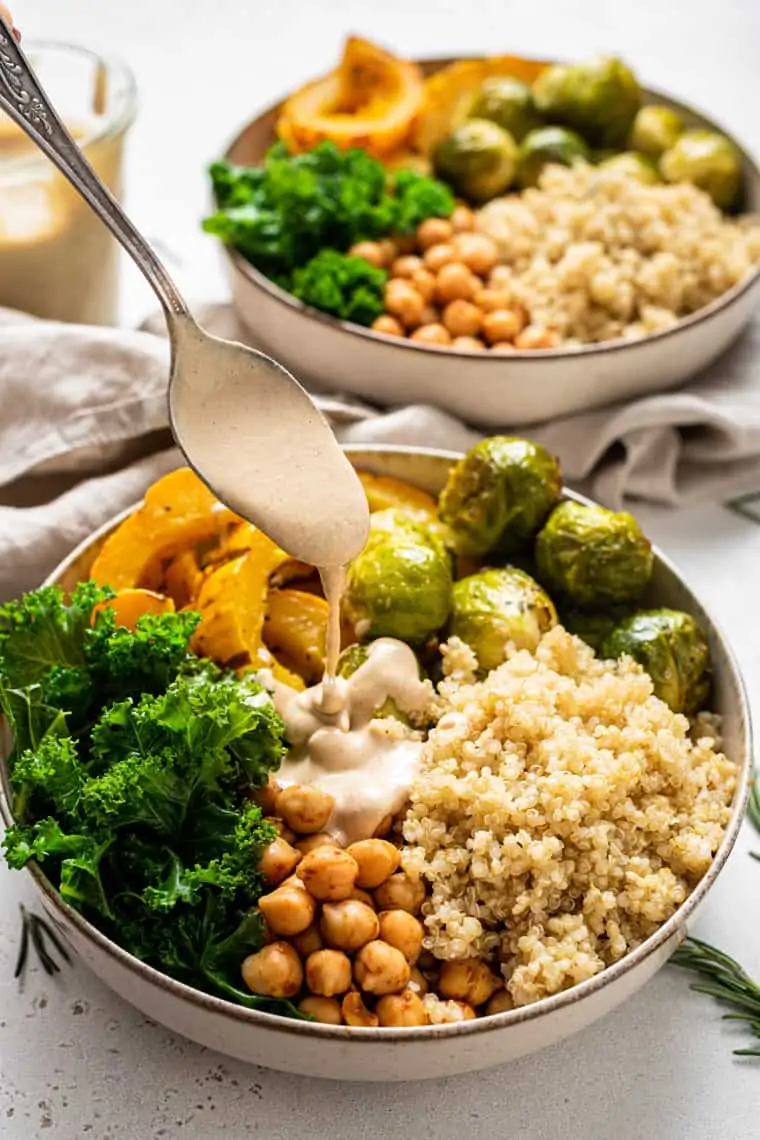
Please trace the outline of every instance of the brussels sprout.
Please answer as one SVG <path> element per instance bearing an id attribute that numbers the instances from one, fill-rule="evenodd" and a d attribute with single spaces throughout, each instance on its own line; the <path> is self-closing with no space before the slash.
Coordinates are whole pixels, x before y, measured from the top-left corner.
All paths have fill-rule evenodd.
<path id="1" fill-rule="evenodd" d="M 454 129 L 435 149 L 433 163 L 437 176 L 450 183 L 459 194 L 474 201 L 485 201 L 504 192 L 513 181 L 517 165 L 518 147 L 512 135 L 493 122 L 482 119 L 469 119 Z"/>
<path id="2" fill-rule="evenodd" d="M 684 123 L 679 113 L 669 107 L 657 105 L 649 105 L 641 108 L 636 115 L 628 139 L 628 146 L 633 150 L 644 154 L 654 159 L 658 159 L 664 151 L 674 145 L 684 128 Z"/>
<path id="3" fill-rule="evenodd" d="M 654 184 L 660 182 L 658 170 L 653 161 L 645 155 L 630 151 L 626 151 L 604 159 L 598 165 L 598 169 L 605 170 L 618 171 L 644 184 Z"/>
<path id="4" fill-rule="evenodd" d="M 452 578 L 450 558 L 441 540 L 408 518 L 405 525 L 403 512 L 390 510 L 372 514 L 369 540 L 363 552 L 349 565 L 344 598 L 345 614 L 362 638 L 395 637 L 413 644 L 420 644 L 444 625 L 450 612 Z"/>
<path id="5" fill-rule="evenodd" d="M 698 624 L 692 616 L 684 612 L 662 608 L 639 612 L 621 621 L 606 638 L 602 647 L 602 655 L 607 658 L 618 658 L 627 654 L 640 663 L 652 680 L 655 694 L 675 712 L 691 715 L 704 706 L 710 689 L 710 652 L 708 643 Z"/>
<path id="6" fill-rule="evenodd" d="M 612 631 L 620 620 L 629 615 L 629 611 L 621 607 L 616 607 L 606 612 L 575 610 L 571 610 L 560 615 L 561 622 L 565 629 L 585 642 L 598 654 L 605 639 Z"/>
<path id="7" fill-rule="evenodd" d="M 451 469 L 439 502 L 439 517 L 446 527 L 448 543 L 457 554 L 479 557 L 496 550 L 510 554 L 525 546 L 540 528 L 561 493 L 561 473 L 557 459 L 540 445 L 514 437 L 493 437 L 479 442 Z"/>
<path id="8" fill-rule="evenodd" d="M 684 181 L 692 183 L 706 192 L 720 209 L 728 211 L 735 203 L 741 186 L 742 176 L 741 156 L 733 144 L 723 135 L 708 130 L 697 129 L 684 132 L 660 158 L 660 170 L 666 181 L 671 183 Z"/>
<path id="9" fill-rule="evenodd" d="M 536 80 L 533 86 L 534 100 L 538 111 L 545 119 L 562 124 L 580 132 L 589 142 L 597 146 L 620 146 L 624 144 L 641 102 L 641 93 L 635 76 L 623 62 L 614 58 L 601 58 L 582 65 L 554 65 L 547 68 Z"/>
<path id="10" fill-rule="evenodd" d="M 535 555 L 539 575 L 548 587 L 559 590 L 576 604 L 583 607 L 603 609 L 610 605 L 632 601 L 639 597 L 651 577 L 653 562 L 652 546 L 642 533 L 636 520 L 627 512 L 615 512 L 599 506 L 566 501 L 555 508 L 536 540 Z"/>
<path id="11" fill-rule="evenodd" d="M 545 166 L 552 164 L 570 166 L 579 161 L 590 162 L 590 152 L 584 140 L 573 131 L 557 126 L 546 126 L 529 132 L 520 146 L 517 177 L 520 187 L 525 188 L 536 185 Z"/>
<path id="12" fill-rule="evenodd" d="M 485 80 L 469 109 L 469 117 L 494 122 L 508 132 L 518 143 L 531 130 L 541 123 L 535 108 L 532 92 L 529 86 L 516 78 L 508 77 L 493 77 Z"/>
<path id="13" fill-rule="evenodd" d="M 367 661 L 370 645 L 357 643 L 347 647 L 340 655 L 337 668 L 337 675 L 342 678 L 347 679 L 351 676 Z M 393 698 L 388 697 L 383 703 L 374 710 L 373 716 L 377 718 L 391 717 L 409 726 L 420 719 L 418 715 L 413 716 L 402 710 Z M 425 672 L 420 664 L 419 671 L 420 680 L 425 680 Z"/>
<path id="14" fill-rule="evenodd" d="M 480 668 L 487 671 L 497 668 L 505 660 L 507 642 L 513 642 L 518 649 L 535 650 L 542 635 L 557 623 L 557 615 L 553 602 L 535 580 L 521 570 L 508 568 L 485 570 L 456 582 L 453 587 L 450 633 L 466 642 L 476 654 Z"/>

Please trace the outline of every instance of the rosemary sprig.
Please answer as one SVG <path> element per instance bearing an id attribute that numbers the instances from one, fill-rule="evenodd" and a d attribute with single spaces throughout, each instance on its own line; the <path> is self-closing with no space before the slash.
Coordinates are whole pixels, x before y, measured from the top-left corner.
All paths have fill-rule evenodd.
<path id="1" fill-rule="evenodd" d="M 760 1039 L 760 987 L 736 961 L 723 952 L 698 939 L 689 937 L 676 951 L 670 961 L 675 965 L 688 969 L 703 977 L 707 981 L 692 984 L 690 988 L 697 992 L 709 995 L 731 1007 L 738 1012 L 723 1014 L 724 1019 L 746 1022 L 754 1037 Z M 760 1057 L 760 1046 L 734 1050 L 735 1055 Z"/>
<path id="2" fill-rule="evenodd" d="M 69 953 L 58 936 L 47 922 L 35 914 L 31 913 L 21 904 L 22 931 L 19 952 L 13 976 L 18 979 L 24 974 L 27 964 L 30 943 L 34 949 L 45 971 L 50 975 L 60 972 L 60 966 L 52 955 L 48 946 L 48 942 L 66 963 L 70 965 L 71 959 Z"/>
<path id="3" fill-rule="evenodd" d="M 760 833 L 760 782 L 758 770 L 755 769 L 752 776 L 747 811 L 747 817 L 758 833 Z M 750 852 L 751 857 L 760 861 L 760 853 L 754 852 Z"/>

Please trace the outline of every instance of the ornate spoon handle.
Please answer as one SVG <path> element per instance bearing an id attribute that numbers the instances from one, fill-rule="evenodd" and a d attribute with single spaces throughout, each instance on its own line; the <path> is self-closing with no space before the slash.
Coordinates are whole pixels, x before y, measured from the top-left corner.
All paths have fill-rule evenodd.
<path id="1" fill-rule="evenodd" d="M 133 259 L 155 291 L 168 317 L 188 315 L 188 308 L 175 284 L 152 248 L 136 229 L 114 197 L 102 182 L 60 119 L 8 27 L 0 16 L 0 106 L 52 161 L 98 215 Z"/>

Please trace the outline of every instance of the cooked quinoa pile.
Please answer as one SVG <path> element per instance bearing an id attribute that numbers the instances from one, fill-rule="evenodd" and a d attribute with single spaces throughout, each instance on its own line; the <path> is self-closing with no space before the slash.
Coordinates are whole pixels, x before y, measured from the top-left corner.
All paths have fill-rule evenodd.
<path id="1" fill-rule="evenodd" d="M 715 720 L 704 715 L 693 725 L 654 696 L 650 678 L 634 661 L 603 662 L 582 642 L 558 626 L 545 635 L 536 653 L 517 652 L 483 681 L 475 680 L 475 657 L 464 644 L 453 639 L 444 649 L 446 677 L 440 688 L 439 720 L 428 739 L 403 826 L 405 871 L 426 881 L 430 892 L 424 905 L 425 947 L 440 959 L 484 957 L 502 972 L 514 1005 L 525 1005 L 592 977 L 642 942 L 676 911 L 708 868 L 729 820 L 738 767 L 720 752 Z"/>
<path id="2" fill-rule="evenodd" d="M 581 163 L 571 168 L 550 165 L 542 174 L 538 187 L 491 201 L 477 213 L 477 228 L 496 242 L 501 260 L 513 271 L 510 289 L 513 299 L 525 306 L 533 323 L 558 333 L 566 345 L 639 337 L 668 328 L 687 315 L 710 303 L 743 279 L 760 261 L 760 225 L 757 220 L 725 217 L 706 194 L 689 183 L 645 185 L 626 174 Z"/>

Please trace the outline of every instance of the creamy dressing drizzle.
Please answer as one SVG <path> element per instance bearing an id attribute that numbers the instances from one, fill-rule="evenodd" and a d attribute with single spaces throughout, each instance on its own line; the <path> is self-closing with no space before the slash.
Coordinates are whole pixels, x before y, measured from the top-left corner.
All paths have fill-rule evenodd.
<path id="1" fill-rule="evenodd" d="M 322 684 L 321 705 L 322 712 L 326 715 L 338 714 L 343 706 L 344 696 L 341 688 L 338 684 L 337 669 L 341 646 L 340 604 L 345 583 L 346 566 L 336 566 L 320 567 L 319 572 L 325 596 L 328 603 L 328 621 L 326 633 L 325 666 Z"/>

